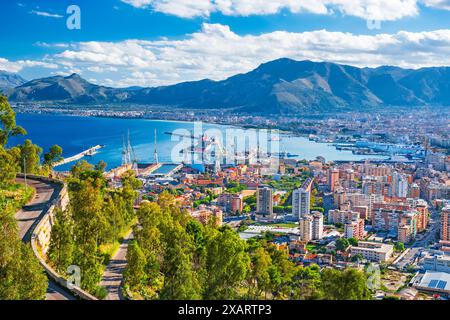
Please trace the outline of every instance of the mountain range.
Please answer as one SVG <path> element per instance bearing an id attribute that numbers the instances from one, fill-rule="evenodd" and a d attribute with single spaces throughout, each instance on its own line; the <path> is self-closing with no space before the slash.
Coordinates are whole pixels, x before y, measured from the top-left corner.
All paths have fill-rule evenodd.
<path id="1" fill-rule="evenodd" d="M 26 80 L 17 74 L 11 73 L 4 71 L 0 71 L 0 92 L 6 92 L 6 91 L 14 88 L 23 84 L 27 82 Z"/>
<path id="2" fill-rule="evenodd" d="M 21 83 L 8 93 L 9 99 L 14 102 L 53 102 L 73 104 L 125 103 L 170 106 L 193 109 L 198 108 L 207 109 L 232 108 L 236 111 L 255 114 L 293 114 L 309 112 L 370 109 L 381 106 L 412 106 L 429 105 L 450 106 L 450 67 L 433 67 L 414 70 L 396 67 L 362 68 L 326 62 L 299 61 L 283 58 L 263 64 L 251 72 L 236 75 L 222 81 L 202 80 L 161 87 L 143 88 L 136 87 L 120 89 L 96 85 L 88 82 L 76 74 L 67 77 L 57 76 Z"/>

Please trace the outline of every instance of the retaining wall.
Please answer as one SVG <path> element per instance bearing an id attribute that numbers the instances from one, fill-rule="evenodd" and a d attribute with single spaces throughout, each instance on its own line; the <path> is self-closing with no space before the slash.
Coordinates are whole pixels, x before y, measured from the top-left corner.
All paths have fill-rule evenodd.
<path id="1" fill-rule="evenodd" d="M 59 180 L 44 177 L 29 175 L 27 175 L 27 179 L 41 181 L 47 183 L 59 185 L 62 187 L 61 188 L 58 195 L 52 202 L 37 224 L 33 228 L 31 239 L 31 244 L 33 252 L 48 275 L 52 280 L 75 295 L 85 300 L 98 300 L 96 297 L 78 287 L 68 284 L 67 280 L 60 275 L 50 266 L 46 262 L 43 256 L 47 251 L 50 243 L 52 225 L 54 225 L 55 215 L 57 209 L 65 210 L 69 203 L 69 198 L 67 188 L 63 182 Z M 23 177 L 22 175 L 18 175 L 19 177 Z"/>

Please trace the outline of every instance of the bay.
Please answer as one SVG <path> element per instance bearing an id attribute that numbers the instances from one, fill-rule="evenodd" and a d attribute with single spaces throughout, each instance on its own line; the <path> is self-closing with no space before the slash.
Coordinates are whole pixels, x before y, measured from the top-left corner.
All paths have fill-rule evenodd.
<path id="1" fill-rule="evenodd" d="M 157 141 L 159 160 L 168 163 L 172 162 L 171 155 L 173 149 L 179 142 L 174 140 L 172 136 L 164 133 L 184 129 L 188 132 L 194 130 L 194 123 L 163 120 L 157 120 L 87 117 L 45 114 L 17 114 L 17 123 L 25 128 L 27 132 L 26 137 L 16 137 L 10 140 L 9 146 L 14 145 L 29 139 L 43 148 L 45 153 L 52 145 L 60 145 L 63 149 L 63 157 L 70 157 L 96 145 L 105 145 L 97 155 L 83 158 L 93 164 L 101 160 L 105 161 L 110 169 L 121 165 L 122 158 L 123 140 L 127 140 L 128 132 L 138 162 L 149 163 L 153 161 L 154 139 L 154 130 L 157 129 Z M 324 143 L 313 142 L 306 138 L 288 135 L 282 135 L 280 146 L 280 151 L 298 155 L 298 159 L 314 160 L 317 156 L 322 156 L 328 161 L 355 161 L 370 158 L 381 158 L 374 156 L 355 155 L 348 151 L 338 151 L 334 146 Z M 203 130 L 215 129 L 223 132 L 234 127 L 230 126 L 202 123 Z M 69 170 L 74 162 L 57 168 L 61 171 Z"/>

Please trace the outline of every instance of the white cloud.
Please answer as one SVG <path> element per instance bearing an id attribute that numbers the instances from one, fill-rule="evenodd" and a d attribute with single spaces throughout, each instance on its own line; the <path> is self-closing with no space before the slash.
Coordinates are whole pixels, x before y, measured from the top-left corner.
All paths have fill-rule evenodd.
<path id="1" fill-rule="evenodd" d="M 220 12 L 225 15 L 234 16 L 266 15 L 279 13 L 280 11 L 285 10 L 295 13 L 303 12 L 317 14 L 331 14 L 335 12 L 339 12 L 345 15 L 374 20 L 397 20 L 405 17 L 418 15 L 418 11 L 417 0 L 269 0 L 197 0 L 193 1 L 179 0 L 123 0 L 121 1 L 137 8 L 151 8 L 155 11 L 178 16 L 185 18 L 191 18 L 201 16 L 208 16 L 213 12 Z M 436 2 L 449 2 L 445 0 L 421 0 L 429 3 Z"/>
<path id="2" fill-rule="evenodd" d="M 441 9 L 446 10 L 450 10 L 450 0 L 422 0 L 422 3 L 426 6 Z"/>
<path id="3" fill-rule="evenodd" d="M 58 14 L 55 14 L 43 11 L 32 10 L 28 13 L 40 16 L 54 18 L 59 18 L 57 19 L 63 18 L 63 16 Z"/>
<path id="4" fill-rule="evenodd" d="M 123 2 L 137 8 L 143 8 L 148 7 L 151 3 L 152 5 L 153 0 L 120 0 Z"/>
<path id="5" fill-rule="evenodd" d="M 0 58 L 0 70 L 15 73 L 22 71 L 24 68 L 28 68 L 39 67 L 49 69 L 57 69 L 59 66 L 56 64 L 47 62 L 39 61 L 28 60 L 10 61 L 8 59 Z"/>
<path id="6" fill-rule="evenodd" d="M 203 24 L 203 29 L 180 40 L 167 39 L 151 41 L 137 40 L 129 40 L 118 42 L 90 42 L 72 43 L 70 47 L 53 56 L 48 56 L 45 61 L 59 65 L 63 73 L 78 69 L 81 74 L 113 86 L 152 86 L 170 84 L 207 78 L 218 80 L 237 74 L 250 71 L 262 63 L 282 57 L 286 57 L 301 60 L 327 61 L 348 64 L 362 67 L 367 66 L 393 65 L 411 68 L 450 65 L 450 29 L 425 32 L 399 32 L 394 34 L 360 35 L 322 30 L 298 33 L 280 31 L 257 35 L 237 35 L 228 26 L 217 24 Z"/>

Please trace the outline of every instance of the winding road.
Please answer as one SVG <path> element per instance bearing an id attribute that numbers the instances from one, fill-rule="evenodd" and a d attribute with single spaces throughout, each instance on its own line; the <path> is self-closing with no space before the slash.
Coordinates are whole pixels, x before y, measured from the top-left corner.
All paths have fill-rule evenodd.
<path id="1" fill-rule="evenodd" d="M 33 227 L 50 207 L 52 202 L 57 198 L 59 193 L 61 190 L 61 186 L 57 184 L 53 184 L 31 179 L 27 179 L 28 185 L 36 190 L 34 198 L 15 215 L 18 224 L 19 234 L 21 238 L 24 242 L 29 242 L 30 240 Z M 74 297 L 59 287 L 56 283 L 49 281 L 49 283 L 46 295 L 46 300 L 74 300 Z M 25 182 L 23 178 L 18 178 L 17 182 L 25 184 Z"/>

